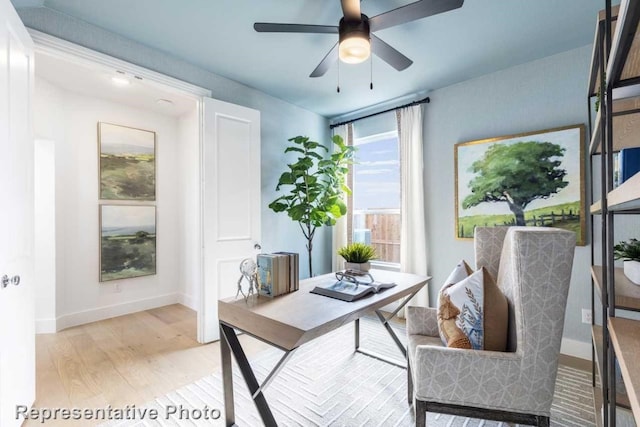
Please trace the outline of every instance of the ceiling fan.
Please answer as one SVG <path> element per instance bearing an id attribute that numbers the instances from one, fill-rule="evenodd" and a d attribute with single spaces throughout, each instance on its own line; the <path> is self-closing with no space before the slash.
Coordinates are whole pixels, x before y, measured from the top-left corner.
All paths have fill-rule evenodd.
<path id="1" fill-rule="evenodd" d="M 338 34 L 338 41 L 310 75 L 310 77 L 319 77 L 324 75 L 332 65 L 339 59 L 346 63 L 354 64 L 364 62 L 373 53 L 397 70 L 402 71 L 414 62 L 372 33 L 381 30 L 459 8 L 463 5 L 464 0 L 421 0 L 383 13 L 370 18 L 360 11 L 360 0 L 340 0 L 344 16 L 339 20 L 339 26 L 272 23 L 254 23 L 254 29 L 258 32 L 305 33 Z"/>

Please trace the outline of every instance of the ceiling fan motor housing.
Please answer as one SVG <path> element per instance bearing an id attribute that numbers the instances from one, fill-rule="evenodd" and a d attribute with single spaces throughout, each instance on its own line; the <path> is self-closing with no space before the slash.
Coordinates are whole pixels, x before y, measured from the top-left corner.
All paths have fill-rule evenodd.
<path id="1" fill-rule="evenodd" d="M 370 33 L 369 18 L 365 15 L 361 14 L 361 20 L 345 20 L 344 17 L 340 19 L 339 24 L 339 41 L 340 43 L 349 38 L 354 37 L 365 38 L 366 40 L 370 40 Z"/>

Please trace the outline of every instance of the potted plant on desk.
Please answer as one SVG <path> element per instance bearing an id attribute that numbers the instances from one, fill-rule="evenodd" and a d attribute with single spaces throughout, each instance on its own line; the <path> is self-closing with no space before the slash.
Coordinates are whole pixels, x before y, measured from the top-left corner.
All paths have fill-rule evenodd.
<path id="1" fill-rule="evenodd" d="M 373 246 L 358 242 L 354 242 L 343 247 L 338 250 L 338 254 L 345 260 L 345 269 L 350 270 L 369 271 L 370 267 L 370 263 L 369 261 L 376 258 L 376 252 Z"/>
<path id="2" fill-rule="evenodd" d="M 614 246 L 614 257 L 616 260 L 621 259 L 623 260 L 623 268 L 625 276 L 632 282 L 637 285 L 640 285 L 640 241 L 634 238 L 627 241 L 623 241 Z"/>

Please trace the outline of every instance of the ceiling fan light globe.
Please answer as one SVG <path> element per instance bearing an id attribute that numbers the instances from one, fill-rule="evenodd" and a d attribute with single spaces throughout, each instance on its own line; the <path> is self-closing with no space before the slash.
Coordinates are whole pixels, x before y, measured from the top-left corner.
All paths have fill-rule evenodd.
<path id="1" fill-rule="evenodd" d="M 371 51 L 370 41 L 368 39 L 361 37 L 356 36 L 352 37 L 346 38 L 339 43 L 339 58 L 344 62 L 350 64 L 358 64 L 368 59 L 370 55 Z"/>

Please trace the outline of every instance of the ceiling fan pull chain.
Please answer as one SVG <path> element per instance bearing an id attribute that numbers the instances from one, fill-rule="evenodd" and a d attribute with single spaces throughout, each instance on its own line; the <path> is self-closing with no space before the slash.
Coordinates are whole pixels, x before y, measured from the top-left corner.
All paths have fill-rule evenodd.
<path id="1" fill-rule="evenodd" d="M 338 81 L 337 86 L 337 93 L 340 93 L 340 60 L 336 61 L 338 62 L 337 77 Z"/>
<path id="2" fill-rule="evenodd" d="M 370 90 L 373 90 L 373 55 L 370 55 Z"/>

